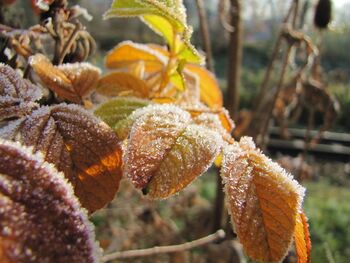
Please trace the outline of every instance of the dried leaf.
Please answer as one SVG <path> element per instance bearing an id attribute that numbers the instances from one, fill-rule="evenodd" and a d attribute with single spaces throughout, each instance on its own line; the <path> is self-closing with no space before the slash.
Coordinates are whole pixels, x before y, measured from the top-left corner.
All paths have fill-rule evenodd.
<path id="1" fill-rule="evenodd" d="M 0 140 L 0 262 L 55 262 L 60 263 L 71 262 L 75 263 L 82 262 L 98 262 L 98 249 L 94 241 L 92 226 L 88 221 L 85 211 L 81 209 L 79 202 L 74 195 L 71 186 L 53 166 L 45 162 L 40 154 L 33 155 L 31 150 L 17 144 Z"/>
<path id="2" fill-rule="evenodd" d="M 296 251 L 298 259 L 298 263 L 307 263 L 311 262 L 311 242 L 309 230 L 308 220 L 304 213 L 302 212 L 298 214 L 298 216 L 296 222 L 295 230 L 294 234 Z"/>
<path id="3" fill-rule="evenodd" d="M 152 105 L 134 112 L 133 115 L 138 115 L 131 130 L 127 149 L 125 155 L 125 161 L 124 172 L 130 178 L 134 185 L 138 188 L 144 189 L 151 198 L 165 198 L 179 191 L 204 172 L 213 162 L 222 144 L 222 140 L 218 134 L 200 126 L 191 124 L 191 117 L 189 113 L 175 106 L 169 105 Z"/>
<path id="4" fill-rule="evenodd" d="M 145 63 L 145 70 L 148 72 L 159 72 L 166 65 L 168 58 L 161 53 L 146 45 L 134 43 L 130 41 L 124 41 L 118 45 L 111 51 L 107 55 L 105 60 L 105 64 L 107 68 L 117 69 L 130 67 L 130 66 L 142 61 Z"/>
<path id="5" fill-rule="evenodd" d="M 99 93 L 106 96 L 132 96 L 140 98 L 149 98 L 149 88 L 145 82 L 141 79 L 136 77 L 130 73 L 118 72 L 113 72 L 102 77 L 98 82 L 96 90 Z"/>
<path id="6" fill-rule="evenodd" d="M 75 103 L 81 103 L 84 96 L 88 95 L 89 92 L 96 87 L 100 74 L 100 70 L 88 63 L 84 63 L 64 64 L 59 66 L 55 66 L 48 60 L 49 59 L 40 53 L 29 58 L 29 63 L 46 87 L 57 93 L 57 96 Z"/>
<path id="7" fill-rule="evenodd" d="M 225 191 L 227 195 L 228 207 L 237 235 L 247 254 L 254 260 L 265 262 L 280 262 L 287 253 L 292 241 L 297 218 L 300 210 L 304 193 L 304 189 L 288 174 L 280 167 L 269 159 L 256 149 L 254 144 L 250 138 L 243 137 L 240 142 L 229 146 L 225 151 L 221 174 L 225 184 Z"/>
<path id="8" fill-rule="evenodd" d="M 120 139 L 124 139 L 127 137 L 134 120 L 130 116 L 134 111 L 138 109 L 146 106 L 150 104 L 150 102 L 146 100 L 142 100 L 137 98 L 127 97 L 119 97 L 108 101 L 100 106 L 95 110 L 94 114 L 99 117 L 109 125 L 117 134 Z"/>
<path id="9" fill-rule="evenodd" d="M 186 64 L 185 68 L 198 76 L 200 81 L 200 98 L 202 102 L 211 108 L 222 108 L 223 106 L 223 99 L 221 90 L 218 84 L 214 75 L 203 67 L 197 65 L 191 64 Z"/>
<path id="10" fill-rule="evenodd" d="M 104 206 L 113 199 L 118 188 L 121 177 L 121 166 L 122 162 L 121 157 L 122 153 L 118 138 L 108 126 L 94 117 L 89 113 L 78 106 L 72 105 L 61 104 L 53 107 L 43 107 L 32 113 L 32 115 L 25 119 L 19 130 L 20 141 L 26 145 L 33 146 L 35 151 L 39 151 L 43 153 L 46 161 L 55 164 L 56 168 L 64 173 L 67 179 L 71 182 L 80 201 L 83 207 L 92 212 Z"/>
<path id="11" fill-rule="evenodd" d="M 33 110 L 39 105 L 34 102 L 38 100 L 43 96 L 40 88 L 34 85 L 29 81 L 24 79 L 14 70 L 8 66 L 0 63 L 0 121 L 5 119 L 24 116 Z"/>

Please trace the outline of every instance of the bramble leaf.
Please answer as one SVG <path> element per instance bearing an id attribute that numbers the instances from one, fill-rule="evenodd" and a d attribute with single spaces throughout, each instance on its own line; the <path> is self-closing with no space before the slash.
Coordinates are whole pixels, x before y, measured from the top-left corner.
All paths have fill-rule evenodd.
<path id="1" fill-rule="evenodd" d="M 96 87 L 100 74 L 100 70 L 88 63 L 81 63 L 65 64 L 58 66 L 54 66 L 48 59 L 48 58 L 41 54 L 37 54 L 29 58 L 29 63 L 46 87 L 57 93 L 57 95 L 72 102 L 81 103 L 84 96 L 88 95 L 89 92 Z"/>
<path id="2" fill-rule="evenodd" d="M 145 70 L 148 72 L 156 72 L 161 71 L 164 66 L 166 65 L 168 58 L 158 51 L 152 48 L 147 45 L 134 43 L 130 41 L 124 41 L 119 44 L 106 55 L 105 64 L 107 68 L 115 69 L 126 68 L 141 61 L 143 61 L 145 65 Z"/>
<path id="3" fill-rule="evenodd" d="M 73 192 L 72 187 L 61 174 L 52 165 L 45 162 L 41 154 L 32 154 L 32 150 L 20 145 L 0 140 L 0 243 L 0 262 L 55 262 L 60 263 L 71 262 L 75 263 L 80 262 L 98 262 L 99 252 L 94 240 L 93 230 L 85 212 L 81 207 Z"/>
<path id="4" fill-rule="evenodd" d="M 228 146 L 224 153 L 221 175 L 225 184 L 225 190 L 227 197 L 228 207 L 236 233 L 248 256 L 255 260 L 265 262 L 280 262 L 287 253 L 293 239 L 294 231 L 301 206 L 304 193 L 304 189 L 289 175 L 279 166 L 273 162 L 256 149 L 254 144 L 250 138 L 243 137 L 239 143 Z"/>
<path id="5" fill-rule="evenodd" d="M 35 152 L 39 151 L 43 153 L 46 161 L 54 164 L 58 170 L 63 172 L 68 180 L 72 183 L 76 194 L 82 205 L 91 212 L 101 208 L 113 199 L 118 189 L 121 176 L 122 154 L 121 146 L 119 144 L 119 139 L 109 127 L 105 124 L 80 107 L 75 105 L 60 104 L 52 107 L 43 107 L 35 111 L 21 123 L 20 127 L 16 130 L 18 133 L 17 137 L 24 145 L 33 146 Z"/>
<path id="6" fill-rule="evenodd" d="M 187 25 L 185 9 L 181 0 L 162 0 L 164 1 L 156 0 L 114 0 L 110 9 L 105 13 L 105 18 L 118 17 L 123 17 L 138 16 L 153 30 L 164 38 L 167 42 L 172 53 L 178 55 L 179 59 L 184 59 L 189 62 L 199 64 L 203 64 L 203 58 L 192 45 L 190 42 L 190 38 L 193 30 Z"/>
<path id="7" fill-rule="evenodd" d="M 42 96 L 42 93 L 39 87 L 36 86 L 29 81 L 24 79 L 14 70 L 8 66 L 0 63 L 0 121 L 6 119 L 24 116 L 32 111 L 39 106 L 35 101 L 39 100 Z"/>
<path id="8" fill-rule="evenodd" d="M 99 80 L 95 91 L 103 95 L 112 97 L 117 96 L 132 96 L 142 98 L 149 98 L 149 94 L 150 90 L 146 83 L 142 79 L 138 78 L 133 75 L 129 73 L 121 72 L 114 72 L 103 76 Z"/>
<path id="9" fill-rule="evenodd" d="M 200 66 L 192 64 L 186 64 L 186 69 L 195 74 L 199 77 L 200 83 L 200 100 L 211 108 L 222 108 L 223 106 L 223 100 L 222 93 L 214 75 L 211 72 Z"/>
<path id="10" fill-rule="evenodd" d="M 302 212 L 300 213 L 299 213 L 296 221 L 296 225 L 294 234 L 295 242 L 296 252 L 298 259 L 298 263 L 307 263 L 311 262 L 311 244 L 310 235 L 308 227 L 308 220 L 304 213 Z"/>
<path id="11" fill-rule="evenodd" d="M 101 105 L 95 110 L 94 114 L 99 117 L 109 125 L 117 134 L 120 139 L 125 139 L 128 135 L 129 130 L 134 121 L 128 118 L 134 111 L 138 109 L 147 106 L 152 102 L 146 100 L 142 100 L 137 98 L 127 97 L 118 97 L 113 99 L 112 99 Z"/>
<path id="12" fill-rule="evenodd" d="M 189 113 L 175 106 L 169 105 L 152 105 L 135 112 L 138 116 L 135 121 L 130 133 L 130 137 L 124 159 L 125 163 L 124 170 L 125 174 L 129 177 L 135 186 L 144 190 L 147 195 L 152 198 L 165 198 L 181 190 L 197 177 L 206 171 L 213 162 L 222 144 L 222 140 L 217 133 L 198 125 L 193 124 Z"/>

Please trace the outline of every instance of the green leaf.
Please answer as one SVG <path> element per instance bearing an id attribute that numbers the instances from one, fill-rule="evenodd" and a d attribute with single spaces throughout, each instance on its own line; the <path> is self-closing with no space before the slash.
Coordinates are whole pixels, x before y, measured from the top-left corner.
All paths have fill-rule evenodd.
<path id="1" fill-rule="evenodd" d="M 107 102 L 98 107 L 95 111 L 94 114 L 99 117 L 111 127 L 117 134 L 119 138 L 124 139 L 127 135 L 128 127 L 132 125 L 133 121 L 129 117 L 135 110 L 146 106 L 150 104 L 150 101 L 140 99 L 132 97 L 118 97 Z"/>

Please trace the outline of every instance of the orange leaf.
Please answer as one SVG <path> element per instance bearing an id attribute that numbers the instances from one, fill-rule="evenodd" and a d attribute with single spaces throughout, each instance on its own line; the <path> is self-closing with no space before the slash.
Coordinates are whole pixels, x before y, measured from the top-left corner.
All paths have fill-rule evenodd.
<path id="1" fill-rule="evenodd" d="M 224 153 L 221 174 L 225 184 L 225 191 L 227 195 L 228 207 L 236 233 L 248 256 L 257 261 L 268 262 L 280 262 L 287 253 L 292 241 L 298 214 L 303 199 L 304 189 L 289 175 L 280 167 L 256 149 L 254 144 L 250 138 L 243 137 L 239 143 L 228 146 Z"/>
<path id="2" fill-rule="evenodd" d="M 98 262 L 98 249 L 95 244 L 94 235 L 86 214 L 73 192 L 72 186 L 67 181 L 52 165 L 45 162 L 41 154 L 32 154 L 32 149 L 13 143 L 0 140 L 0 219 L 0 262 L 4 263 L 23 262 L 82 262 L 91 263 Z"/>
<path id="3" fill-rule="evenodd" d="M 125 173 L 132 181 L 135 186 L 142 189 L 149 197 L 158 199 L 167 197 L 178 192 L 207 170 L 214 160 L 221 148 L 222 140 L 218 134 L 202 126 L 193 124 L 189 113 L 171 105 L 152 105 L 137 111 L 133 114 L 140 116 L 135 121 L 130 133 L 127 149 L 125 155 Z"/>
<path id="4" fill-rule="evenodd" d="M 194 64 L 186 64 L 185 68 L 198 76 L 200 81 L 200 100 L 211 108 L 221 108 L 223 105 L 223 100 L 222 93 L 214 75 L 209 71 L 202 67 Z"/>
<path id="5" fill-rule="evenodd" d="M 58 66 L 54 66 L 48 59 L 48 58 L 41 54 L 33 55 L 28 61 L 45 86 L 55 92 L 60 97 L 76 103 L 81 103 L 83 97 L 89 93 L 96 86 L 100 73 L 99 69 L 87 63 L 82 63 L 66 64 Z"/>
<path id="6" fill-rule="evenodd" d="M 148 72 L 157 72 L 161 71 L 164 66 L 167 62 L 168 58 L 158 51 L 146 45 L 134 43 L 130 41 L 124 41 L 118 45 L 112 50 L 107 54 L 105 62 L 106 67 L 114 69 L 121 68 L 126 68 L 129 66 L 139 62 L 140 61 L 144 61 L 145 65 L 145 70 Z"/>
<path id="7" fill-rule="evenodd" d="M 145 82 L 131 74 L 122 72 L 113 72 L 102 77 L 99 81 L 97 85 L 96 91 L 102 95 L 111 96 L 133 96 L 141 98 L 149 98 L 149 89 Z"/>
<path id="8" fill-rule="evenodd" d="M 294 234 L 296 251 L 298 258 L 298 263 L 307 263 L 311 262 L 311 242 L 310 235 L 308 227 L 309 227 L 307 220 L 308 222 L 308 220 L 304 212 L 302 212 L 298 214 L 298 215 L 296 223 L 295 230 Z"/>
<path id="9" fill-rule="evenodd" d="M 28 117 L 21 121 L 20 127 L 15 127 L 14 132 L 18 133 L 17 137 L 13 135 L 6 137 L 16 138 L 25 145 L 33 146 L 34 150 L 43 153 L 46 161 L 54 164 L 59 171 L 63 172 L 68 180 L 72 183 L 76 195 L 79 199 L 83 207 L 92 212 L 103 207 L 113 199 L 119 187 L 119 182 L 121 178 L 122 152 L 118 137 L 115 134 L 107 125 L 77 105 L 72 105 L 61 104 L 51 107 L 42 107 L 34 112 Z M 11 130 L 11 124 L 9 124 L 9 130 Z"/>

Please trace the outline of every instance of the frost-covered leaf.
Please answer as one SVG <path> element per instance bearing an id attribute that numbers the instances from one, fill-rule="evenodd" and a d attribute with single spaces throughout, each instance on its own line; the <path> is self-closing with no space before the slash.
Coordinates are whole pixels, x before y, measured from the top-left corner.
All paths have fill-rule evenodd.
<path id="1" fill-rule="evenodd" d="M 34 102 L 38 100 L 43 96 L 40 88 L 34 85 L 29 81 L 24 79 L 14 70 L 8 66 L 0 63 L 0 121 L 5 119 L 24 116 L 29 113 L 39 105 Z"/>
<path id="2" fill-rule="evenodd" d="M 169 105 L 152 105 L 135 112 L 133 114 L 140 116 L 136 118 L 130 133 L 130 137 L 125 155 L 125 161 L 124 172 L 131 180 L 136 187 L 142 189 L 152 198 L 165 198 L 181 190 L 197 177 L 203 173 L 212 163 L 222 145 L 222 140 L 218 134 L 203 127 L 193 124 L 189 113 L 175 106 Z"/>
<path id="3" fill-rule="evenodd" d="M 219 117 L 217 114 L 209 113 L 202 113 L 193 119 L 193 122 L 206 128 L 216 132 L 221 135 L 224 140 L 228 142 L 233 142 L 233 139 L 228 131 L 223 127 Z"/>
<path id="4" fill-rule="evenodd" d="M 129 73 L 121 72 L 115 72 L 107 74 L 101 77 L 97 84 L 96 91 L 102 95 L 115 97 L 116 96 L 132 96 L 142 98 L 149 98 L 149 94 L 150 90 L 146 83 L 142 79 L 138 78 L 133 75 Z"/>
<path id="5" fill-rule="evenodd" d="M 52 107 L 43 107 L 35 111 L 22 122 L 17 138 L 25 145 L 33 146 L 35 151 L 39 151 L 43 153 L 46 161 L 54 164 L 58 170 L 63 172 L 67 179 L 74 185 L 75 192 L 83 206 L 92 212 L 104 206 L 113 199 L 118 188 L 121 177 L 122 153 L 119 143 L 119 139 L 109 127 L 105 124 L 80 107 L 73 105 L 60 104 Z"/>
<path id="6" fill-rule="evenodd" d="M 148 72 L 157 72 L 161 70 L 166 65 L 168 58 L 157 50 L 156 50 L 148 45 L 134 43 L 130 41 L 124 41 L 119 44 L 112 50 L 108 53 L 105 60 L 105 64 L 107 68 L 117 69 L 122 68 L 126 68 L 139 62 L 143 61 L 145 65 L 145 70 Z"/>
<path id="7" fill-rule="evenodd" d="M 157 169 L 154 173 L 149 183 L 144 191 L 149 197 L 157 199 L 162 198 L 166 198 L 180 191 L 208 169 L 212 164 L 218 154 L 222 144 L 222 140 L 217 133 L 198 125 L 190 124 L 180 135 Z"/>
<path id="8" fill-rule="evenodd" d="M 198 76 L 200 81 L 200 98 L 202 102 L 211 108 L 221 108 L 223 105 L 223 98 L 222 93 L 214 75 L 203 67 L 197 65 L 191 64 L 187 64 L 185 68 Z"/>
<path id="9" fill-rule="evenodd" d="M 293 239 L 294 231 L 301 206 L 304 193 L 304 189 L 288 174 L 279 166 L 256 149 L 254 144 L 250 138 L 243 137 L 240 142 L 227 147 L 224 154 L 221 175 L 225 184 L 225 190 L 227 197 L 228 207 L 236 233 L 246 252 L 253 260 L 265 262 L 280 262 L 287 253 Z"/>
<path id="10" fill-rule="evenodd" d="M 173 54 L 177 54 L 180 59 L 184 59 L 189 62 L 199 64 L 203 64 L 203 58 L 192 45 L 190 42 L 190 38 L 193 30 L 187 25 L 186 18 L 186 12 L 182 0 L 162 0 L 164 1 L 156 0 L 114 0 L 111 7 L 105 15 L 105 18 L 138 16 L 153 30 L 164 38 L 167 42 Z"/>
<path id="11" fill-rule="evenodd" d="M 29 62 L 30 64 L 45 86 L 53 91 L 60 97 L 75 103 L 81 103 L 84 96 L 88 95 L 89 92 L 96 87 L 100 74 L 100 70 L 88 63 L 82 63 L 64 64 L 59 66 L 55 66 L 50 62 L 48 58 L 41 54 L 37 54 L 29 58 Z"/>
<path id="12" fill-rule="evenodd" d="M 300 213 L 299 213 L 297 217 L 295 230 L 294 235 L 295 242 L 296 252 L 298 259 L 298 263 L 307 263 L 311 262 L 311 242 L 309 230 L 308 220 L 304 213 L 302 212 Z"/>
<path id="13" fill-rule="evenodd" d="M 94 240 L 93 230 L 85 212 L 81 207 L 73 192 L 72 187 L 54 167 L 43 160 L 42 155 L 37 154 L 33 155 L 31 150 L 17 144 L 0 140 L 0 261 L 4 263 L 9 262 L 52 262 L 63 263 L 98 262 L 99 252 Z"/>
<path id="14" fill-rule="evenodd" d="M 150 102 L 146 100 L 142 100 L 137 98 L 127 97 L 119 97 L 112 99 L 101 105 L 95 110 L 94 114 L 99 117 L 109 125 L 113 129 L 114 129 L 120 139 L 125 139 L 128 135 L 129 129 L 133 123 L 133 119 L 132 121 L 131 118 L 128 118 L 134 111 L 138 109 L 146 106 L 150 104 Z"/>

